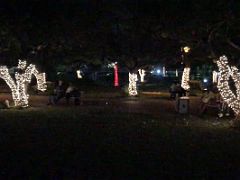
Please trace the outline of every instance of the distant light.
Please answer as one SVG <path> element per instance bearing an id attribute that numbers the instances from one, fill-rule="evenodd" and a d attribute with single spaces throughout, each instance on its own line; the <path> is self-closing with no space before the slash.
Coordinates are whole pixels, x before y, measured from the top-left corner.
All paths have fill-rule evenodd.
<path id="1" fill-rule="evenodd" d="M 183 49 L 185 53 L 188 53 L 190 51 L 190 47 L 186 46 L 183 48 Z"/>
<path id="2" fill-rule="evenodd" d="M 155 72 L 153 71 L 149 72 L 152 74 Z"/>
<path id="3" fill-rule="evenodd" d="M 160 74 L 161 72 L 161 70 L 159 68 L 157 71 L 157 74 Z"/>
<path id="4" fill-rule="evenodd" d="M 203 81 L 205 83 L 209 82 L 208 81 L 208 79 L 204 78 Z"/>
<path id="5" fill-rule="evenodd" d="M 77 77 L 78 79 L 82 79 L 82 77 L 81 70 L 77 70 L 76 73 L 77 73 Z"/>

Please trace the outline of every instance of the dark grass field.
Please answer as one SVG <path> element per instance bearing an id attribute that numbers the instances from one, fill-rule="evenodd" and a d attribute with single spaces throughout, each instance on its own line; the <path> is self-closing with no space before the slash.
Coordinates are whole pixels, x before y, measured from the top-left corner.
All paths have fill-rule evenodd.
<path id="1" fill-rule="evenodd" d="M 85 101 L 83 105 L 79 107 L 59 105 L 58 107 L 47 106 L 43 103 L 27 109 L 22 110 L 12 109 L 0 111 L 0 179 L 10 178 L 8 179 L 41 179 L 45 178 L 56 179 L 170 179 L 240 179 L 240 132 L 230 127 L 229 119 L 222 119 L 216 123 L 215 117 L 206 114 L 202 119 L 192 114 L 184 118 L 174 113 L 173 103 L 165 99 L 147 99 L 143 98 L 137 99 L 131 99 L 108 101 L 104 100 L 92 101 Z M 43 97 L 35 97 L 33 103 Z M 193 107 L 191 112 L 196 112 Z"/>

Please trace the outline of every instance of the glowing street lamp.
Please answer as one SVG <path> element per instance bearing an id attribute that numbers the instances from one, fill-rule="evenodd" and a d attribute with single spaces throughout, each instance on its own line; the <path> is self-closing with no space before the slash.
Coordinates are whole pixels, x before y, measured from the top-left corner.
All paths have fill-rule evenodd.
<path id="1" fill-rule="evenodd" d="M 191 49 L 190 47 L 186 46 L 184 48 L 183 46 L 183 50 L 185 53 L 189 53 Z"/>

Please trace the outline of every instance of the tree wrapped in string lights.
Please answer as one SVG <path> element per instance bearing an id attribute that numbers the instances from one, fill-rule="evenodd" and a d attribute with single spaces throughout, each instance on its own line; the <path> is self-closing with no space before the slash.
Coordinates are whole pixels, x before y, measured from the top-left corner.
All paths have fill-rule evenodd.
<path id="1" fill-rule="evenodd" d="M 231 107 L 235 114 L 238 116 L 240 112 L 240 74 L 237 68 L 233 66 L 231 67 L 228 62 L 228 60 L 226 56 L 221 56 L 217 61 L 217 65 L 219 69 L 219 73 L 218 86 L 217 86 L 220 93 L 225 103 L 226 102 L 227 103 L 229 107 Z M 230 77 L 232 77 L 234 83 L 236 88 L 236 93 L 233 92 L 230 87 L 229 82 Z"/>
<path id="2" fill-rule="evenodd" d="M 131 96 L 135 96 L 139 93 L 137 91 L 137 87 L 136 83 L 138 79 L 137 76 L 137 74 L 133 73 L 129 73 L 129 87 L 128 88 L 130 97 Z"/>
<path id="3" fill-rule="evenodd" d="M 190 68 L 189 67 L 185 67 L 182 75 L 181 87 L 185 90 L 188 91 L 190 88 L 189 82 L 190 80 Z"/>
<path id="4" fill-rule="evenodd" d="M 138 70 L 140 77 L 140 82 L 144 82 L 144 78 L 146 74 L 146 71 L 144 69 L 140 69 Z"/>
<path id="5" fill-rule="evenodd" d="M 2 78 L 7 84 L 10 88 L 12 93 L 12 97 L 14 102 L 14 106 L 23 107 L 27 107 L 28 105 L 28 100 L 29 96 L 27 92 L 27 85 L 31 82 L 32 76 L 33 74 L 36 78 L 37 82 L 37 89 L 41 91 L 45 91 L 47 87 L 46 84 L 46 80 L 45 73 L 39 73 L 35 66 L 36 65 L 30 64 L 28 67 L 26 61 L 21 61 L 20 59 L 18 64 L 17 69 L 23 72 L 16 72 L 15 74 L 15 78 L 16 82 L 14 82 L 14 80 L 11 76 L 7 67 L 5 66 L 0 66 L 0 78 Z"/>

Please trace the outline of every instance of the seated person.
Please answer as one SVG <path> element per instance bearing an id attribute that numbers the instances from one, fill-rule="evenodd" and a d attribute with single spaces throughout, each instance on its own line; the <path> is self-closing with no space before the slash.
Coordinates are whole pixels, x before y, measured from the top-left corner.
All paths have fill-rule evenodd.
<path id="1" fill-rule="evenodd" d="M 74 99 L 74 104 L 76 105 L 80 105 L 80 102 L 81 94 L 79 90 L 80 89 L 74 88 L 74 90 L 72 92 Z"/>
<path id="2" fill-rule="evenodd" d="M 206 90 L 203 94 L 201 98 L 200 113 L 200 114 L 204 114 L 203 113 L 209 105 L 210 106 L 217 106 L 215 107 L 220 108 L 220 97 L 218 92 L 214 91 L 212 89 L 210 90 Z"/>
<path id="3" fill-rule="evenodd" d="M 69 104 L 69 101 L 72 96 L 72 91 L 73 93 L 74 88 L 72 84 L 73 83 L 70 83 L 66 90 L 65 95 L 65 99 L 66 97 L 67 104 Z"/>
<path id="4" fill-rule="evenodd" d="M 176 83 L 174 82 L 170 87 L 169 91 L 170 95 L 170 98 L 175 99 L 176 97 Z"/>
<path id="5" fill-rule="evenodd" d="M 57 104 L 59 100 L 65 96 L 63 85 L 63 82 L 62 81 L 58 81 L 55 85 L 55 86 L 52 93 L 50 95 L 48 105 L 53 105 Z"/>
<path id="6" fill-rule="evenodd" d="M 79 90 L 70 83 L 66 91 L 65 95 L 67 103 L 68 105 L 69 103 L 69 101 L 72 96 L 74 99 L 74 104 L 76 105 L 80 105 L 80 95 L 81 95 Z"/>
<path id="7" fill-rule="evenodd" d="M 186 91 L 181 87 L 180 83 L 177 83 L 176 86 L 176 93 L 178 96 L 179 97 L 185 96 L 186 95 Z"/>
<path id="8" fill-rule="evenodd" d="M 9 109 L 10 107 L 9 101 L 7 100 L 3 101 L 5 102 L 0 102 L 0 109 Z"/>

